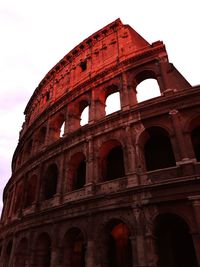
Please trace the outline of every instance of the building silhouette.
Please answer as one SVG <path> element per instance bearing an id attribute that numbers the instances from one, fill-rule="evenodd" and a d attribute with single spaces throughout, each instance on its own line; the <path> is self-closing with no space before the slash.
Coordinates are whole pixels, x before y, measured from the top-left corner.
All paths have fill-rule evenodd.
<path id="1" fill-rule="evenodd" d="M 167 53 L 163 42 L 159 41 L 150 44 L 128 25 L 124 24 L 118 19 L 83 41 L 59 61 L 47 74 L 35 90 L 25 109 L 25 119 L 12 163 L 12 175 L 5 188 L 3 198 L 4 203 L 0 229 L 0 267 L 6 267 L 166 267 L 200 267 L 200 90 L 200 86 L 192 87 L 189 83 L 168 60 Z M 157 96 L 141 102 L 138 99 L 141 84 L 152 78 L 159 92 Z M 106 112 L 107 101 L 113 94 L 120 99 L 120 108 L 113 113 Z M 84 119 L 82 113 L 88 113 L 88 118 Z M 154 90 L 146 86 L 146 92 Z"/>

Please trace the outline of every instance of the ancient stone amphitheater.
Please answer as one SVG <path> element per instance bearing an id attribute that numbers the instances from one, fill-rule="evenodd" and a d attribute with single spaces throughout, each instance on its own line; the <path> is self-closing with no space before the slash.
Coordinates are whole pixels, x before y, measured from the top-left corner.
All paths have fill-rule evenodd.
<path id="1" fill-rule="evenodd" d="M 164 44 L 160 41 L 150 44 L 128 25 L 124 25 L 118 18 L 80 43 L 53 67 L 39 84 L 25 108 L 25 119 L 12 163 L 12 176 L 5 187 L 3 199 L 4 203 L 0 229 L 0 267 L 111 267 L 200 267 L 200 86 L 192 87 L 169 61 Z M 160 92 L 157 96 L 144 101 L 139 101 L 140 86 L 152 78 Z M 121 104 L 114 112 L 107 112 L 108 101 L 113 94 L 115 98 L 110 102 L 114 105 L 118 98 Z M 152 88 L 146 86 L 145 93 L 151 92 Z"/>

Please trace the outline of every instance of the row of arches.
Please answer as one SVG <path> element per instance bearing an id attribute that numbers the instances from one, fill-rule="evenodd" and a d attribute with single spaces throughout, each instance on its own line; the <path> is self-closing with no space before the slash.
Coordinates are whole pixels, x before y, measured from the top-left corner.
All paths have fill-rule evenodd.
<path id="1" fill-rule="evenodd" d="M 113 139 L 108 141 L 107 141 L 97 150 L 95 150 L 95 156 L 93 159 L 93 163 L 96 167 L 97 177 L 89 177 L 88 166 L 88 159 L 86 154 L 81 151 L 74 154 L 65 164 L 65 175 L 62 169 L 56 161 L 46 165 L 43 169 L 42 175 L 39 179 L 39 176 L 35 174 L 25 179 L 25 184 L 20 184 L 16 192 L 14 213 L 16 213 L 22 203 L 25 208 L 33 204 L 36 200 L 37 191 L 39 190 L 40 194 L 39 198 L 42 200 L 47 200 L 52 198 L 61 191 L 58 188 L 59 180 L 64 180 L 63 189 L 64 192 L 71 192 L 83 188 L 89 182 L 100 183 L 126 177 L 128 170 L 128 156 L 127 147 L 120 141 Z M 167 131 L 160 127 L 151 127 L 146 129 L 141 137 L 140 154 L 140 166 L 142 166 L 142 161 L 144 161 L 143 167 L 144 165 L 143 171 L 153 171 L 172 167 L 176 165 L 176 160 L 170 137 Z M 193 146 L 194 153 L 197 161 L 200 161 L 200 127 L 196 127 L 191 133 L 191 142 Z"/>
<path id="2" fill-rule="evenodd" d="M 37 235 L 30 244 L 30 240 L 26 237 L 20 238 L 14 246 L 12 239 L 7 243 L 3 254 L 1 250 L 1 258 L 4 263 L 4 267 L 8 266 L 12 254 L 14 255 L 13 260 L 13 267 L 25 267 L 32 262 L 31 266 L 40 267 L 60 266 L 87 267 L 99 266 L 112 267 L 131 267 L 139 264 L 137 245 L 137 238 L 133 236 L 132 230 L 132 226 L 120 219 L 115 218 L 106 223 L 99 233 L 88 240 L 88 233 L 86 233 L 78 227 L 72 227 L 60 237 L 55 232 L 53 237 L 47 232 L 43 232 Z M 145 254 L 151 253 L 155 266 L 160 267 L 198 267 L 195 248 L 192 236 L 188 225 L 180 216 L 170 213 L 165 213 L 157 216 L 153 224 L 153 234 L 154 238 L 152 247 L 148 247 L 148 244 L 144 242 L 144 247 L 143 249 Z M 146 262 L 146 266 L 149 266 L 150 262 Z M 54 244 L 56 239 L 59 244 Z"/>
<path id="3" fill-rule="evenodd" d="M 122 102 L 120 94 L 121 93 L 119 87 L 115 85 L 112 85 L 105 89 L 103 94 L 99 96 L 97 103 L 96 111 L 94 111 L 91 103 L 90 96 L 86 95 L 68 105 L 67 109 L 54 116 L 49 122 L 44 124 L 37 132 L 33 137 L 29 139 L 24 146 L 22 151 L 18 159 L 18 165 L 19 165 L 33 154 L 32 153 L 42 147 L 46 144 L 50 142 L 55 141 L 67 134 L 85 125 L 94 120 L 94 117 L 100 118 L 110 114 L 117 111 L 121 110 Z M 160 95 L 160 89 L 157 81 L 154 77 L 154 79 L 147 79 L 139 83 L 136 89 L 138 92 L 138 102 L 152 98 Z M 143 90 L 149 93 L 144 94 Z"/>

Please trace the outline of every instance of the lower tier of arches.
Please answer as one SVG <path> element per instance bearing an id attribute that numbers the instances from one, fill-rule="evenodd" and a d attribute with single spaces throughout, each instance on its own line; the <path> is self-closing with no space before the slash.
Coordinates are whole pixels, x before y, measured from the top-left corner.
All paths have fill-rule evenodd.
<path id="1" fill-rule="evenodd" d="M 152 267 L 200 267 L 200 230 L 198 226 L 198 216 L 200 209 L 200 204 L 197 210 L 191 215 L 186 213 L 180 209 L 177 213 L 173 212 L 173 207 L 161 209 L 152 206 L 148 208 L 143 207 L 120 211 L 107 212 L 93 216 L 89 215 L 80 218 L 58 222 L 51 221 L 50 223 L 43 224 L 29 228 L 13 233 L 12 230 L 0 240 L 0 267 L 73 267 Z M 191 220 L 191 216 L 196 220 Z"/>

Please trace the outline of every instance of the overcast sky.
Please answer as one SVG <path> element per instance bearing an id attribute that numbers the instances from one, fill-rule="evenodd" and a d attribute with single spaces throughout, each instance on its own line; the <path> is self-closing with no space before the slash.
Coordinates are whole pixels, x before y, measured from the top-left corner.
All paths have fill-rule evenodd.
<path id="1" fill-rule="evenodd" d="M 46 73 L 75 46 L 92 34 L 118 18 L 120 18 L 124 24 L 128 24 L 144 37 L 150 43 L 159 40 L 164 41 L 168 52 L 169 59 L 192 85 L 200 84 L 199 66 L 200 56 L 200 37 L 199 30 L 200 22 L 199 9 L 200 7 L 199 0 L 171 0 L 167 1 L 155 0 L 103 0 L 99 1 L 91 0 L 13 0 L 0 0 L 0 198 L 4 187 L 11 174 L 11 162 L 12 156 L 18 141 L 19 132 L 24 119 L 23 112 L 28 101 L 37 86 Z"/>

